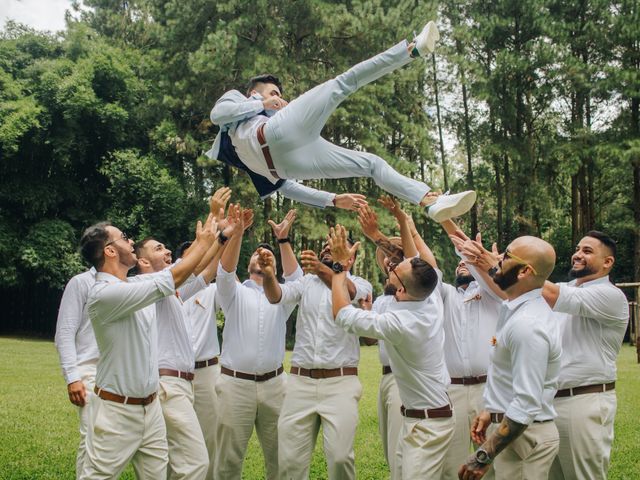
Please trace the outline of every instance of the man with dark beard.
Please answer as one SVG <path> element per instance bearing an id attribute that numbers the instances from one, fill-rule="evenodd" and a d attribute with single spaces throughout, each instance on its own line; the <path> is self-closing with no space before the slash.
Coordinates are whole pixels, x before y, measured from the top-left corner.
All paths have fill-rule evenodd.
<path id="1" fill-rule="evenodd" d="M 614 433 L 614 421 L 617 403 L 615 391 L 616 361 L 629 320 L 629 312 L 625 295 L 609 281 L 609 274 L 615 262 L 616 244 L 609 236 L 597 231 L 590 231 L 580 240 L 572 257 L 570 275 L 575 279 L 568 283 L 546 283 L 542 293 L 554 311 L 561 332 L 563 352 L 559 380 L 559 388 L 554 403 L 558 416 L 556 421 L 560 435 L 560 449 L 552 467 L 550 479 L 606 479 Z"/>
<path id="2" fill-rule="evenodd" d="M 526 236 L 515 239 L 507 248 L 498 264 L 493 280 L 506 294 L 507 299 L 501 306 L 486 387 L 484 394 L 485 409 L 474 421 L 471 431 L 473 441 L 481 445 L 459 470 L 459 479 L 481 479 L 494 461 L 496 478 L 508 480 L 529 479 L 546 479 L 559 445 L 558 432 L 552 419 L 556 416 L 553 405 L 560 363 L 561 346 L 553 314 L 542 296 L 542 287 L 554 268 L 555 252 L 552 246 L 539 238 Z"/>

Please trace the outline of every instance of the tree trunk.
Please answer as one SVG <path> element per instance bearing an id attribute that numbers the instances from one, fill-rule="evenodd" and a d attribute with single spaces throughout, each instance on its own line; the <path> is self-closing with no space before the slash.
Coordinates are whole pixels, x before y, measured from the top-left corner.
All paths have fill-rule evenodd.
<path id="1" fill-rule="evenodd" d="M 439 95 L 435 54 L 432 54 L 433 78 L 434 89 L 436 108 L 439 139 L 439 143 L 443 175 L 444 187 L 445 190 L 449 190 L 448 174 L 444 148 L 441 117 L 440 110 Z M 424 180 L 424 173 L 423 175 L 423 182 Z"/>
<path id="2" fill-rule="evenodd" d="M 464 113 L 465 149 L 466 147 L 467 165 L 467 185 L 470 190 L 475 190 L 473 172 L 471 148 L 471 140 L 470 125 L 468 103 L 468 99 L 465 75 L 463 68 L 460 67 L 460 78 L 462 86 L 462 90 Z M 471 235 L 474 239 L 478 230 L 478 225 L 477 204 L 474 204 L 471 210 Z M 460 54 L 462 49 L 457 40 L 457 43 L 459 52 Z"/>

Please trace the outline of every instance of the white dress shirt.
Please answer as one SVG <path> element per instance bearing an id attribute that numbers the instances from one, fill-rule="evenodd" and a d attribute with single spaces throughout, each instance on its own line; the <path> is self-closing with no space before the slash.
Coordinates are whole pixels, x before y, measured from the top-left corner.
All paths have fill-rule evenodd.
<path id="1" fill-rule="evenodd" d="M 157 390 L 158 380 L 158 337 L 154 303 L 167 296 L 175 295 L 174 281 L 170 270 L 165 270 L 134 281 L 124 281 L 103 271 L 96 274 L 96 282 L 89 295 L 87 307 L 100 353 L 100 357 L 97 365 L 96 386 L 110 392 L 125 396 L 140 398 L 149 396 Z"/>
<path id="2" fill-rule="evenodd" d="M 616 380 L 616 359 L 622 344 L 629 319 L 629 311 L 626 297 L 623 292 L 609 281 L 610 277 L 606 276 L 575 286 L 575 281 L 560 284 L 560 294 L 553 309 L 560 328 L 563 352 L 559 382 L 559 389 L 573 388 L 579 386 L 608 383 Z"/>
<path id="3" fill-rule="evenodd" d="M 93 267 L 89 270 L 75 276 L 67 283 L 60 304 L 57 320 L 55 338 L 55 343 L 59 356 L 64 377 L 67 384 L 82 380 L 77 367 L 85 364 L 97 362 L 99 353 L 93 330 L 85 306 L 89 293 L 95 282 L 96 271 Z"/>
<path id="4" fill-rule="evenodd" d="M 372 306 L 372 311 L 376 313 L 384 313 L 391 302 L 395 301 L 395 300 L 393 295 L 381 295 L 376 298 Z M 379 339 L 378 343 L 378 347 L 379 359 L 383 366 L 389 366 L 390 364 L 388 356 L 385 349 L 384 340 Z"/>
<path id="5" fill-rule="evenodd" d="M 216 314 L 220 307 L 219 303 L 216 299 L 217 295 L 217 286 L 214 282 L 207 287 L 189 299 L 185 301 L 184 306 L 186 310 L 187 320 L 190 324 L 191 340 L 196 361 L 202 361 L 211 359 L 220 355 L 220 347 L 217 332 L 217 321 Z"/>
<path id="6" fill-rule="evenodd" d="M 296 305 L 271 304 L 264 293 L 263 288 L 250 279 L 241 284 L 236 280 L 236 271 L 226 272 L 220 263 L 216 279 L 218 294 L 218 300 L 225 315 L 225 325 L 223 331 L 223 343 L 220 364 L 228 368 L 246 373 L 259 375 L 276 370 L 281 366 L 284 359 L 285 350 L 286 322 Z M 303 275 L 300 267 L 289 278 L 294 279 Z"/>
<path id="7" fill-rule="evenodd" d="M 535 289 L 502 304 L 496 332 L 496 343 L 493 348 L 484 398 L 487 410 L 491 412 L 503 413 L 515 422 L 528 425 L 533 422 L 553 419 L 557 415 L 552 404 L 556 391 L 560 367 L 561 347 L 558 329 L 551 310 L 541 294 L 543 289 Z"/>
<path id="8" fill-rule="evenodd" d="M 484 288 L 476 281 L 471 281 L 466 290 L 441 282 L 441 292 L 444 304 L 445 358 L 450 376 L 456 378 L 486 375 L 488 370 L 491 347 L 491 340 L 495 333 L 499 311 L 502 300 Z"/>
<path id="9" fill-rule="evenodd" d="M 257 138 L 257 129 L 268 120 L 268 116 L 272 116 L 276 112 L 271 110 L 265 111 L 261 95 L 256 94 L 249 98 L 236 90 L 231 90 L 223 95 L 216 103 L 210 114 L 213 123 L 220 126 L 220 132 L 227 131 L 238 156 L 247 167 L 254 172 L 264 177 L 274 184 L 278 181 L 270 172 Z M 277 191 L 286 197 L 298 202 L 315 207 L 322 208 L 333 205 L 335 194 L 318 190 L 300 184 L 295 181 L 287 178 Z M 221 138 L 219 133 L 212 147 L 205 155 L 212 159 L 217 159 L 220 149 Z"/>
<path id="10" fill-rule="evenodd" d="M 208 286 L 202 275 L 197 276 L 191 275 L 187 281 L 179 287 L 176 295 L 167 296 L 156 303 L 156 313 L 158 325 L 158 367 L 186 372 L 193 372 L 195 368 L 195 356 L 191 339 L 191 324 L 187 318 L 184 303 Z"/>
<path id="11" fill-rule="evenodd" d="M 359 335 L 385 340 L 385 347 L 403 404 L 408 409 L 431 409 L 450 405 L 447 390 L 449 378 L 444 360 L 443 306 L 438 290 L 423 301 L 415 302 L 399 302 L 394 299 L 388 305 L 384 314 L 358 309 L 350 305 L 341 309 L 335 321 L 347 331 Z"/>
<path id="12" fill-rule="evenodd" d="M 280 304 L 288 305 L 292 307 L 299 303 L 297 316 L 295 346 L 291 359 L 291 365 L 309 369 L 315 369 L 319 368 L 328 369 L 358 365 L 360 349 L 358 336 L 347 332 L 335 323 L 332 312 L 332 296 L 331 291 L 318 276 L 308 274 L 297 280 L 281 285 L 282 295 Z M 356 288 L 356 295 L 352 302 L 356 306 L 359 300 L 372 293 L 372 287 L 369 282 L 359 277 L 348 274 L 348 278 L 353 282 Z"/>

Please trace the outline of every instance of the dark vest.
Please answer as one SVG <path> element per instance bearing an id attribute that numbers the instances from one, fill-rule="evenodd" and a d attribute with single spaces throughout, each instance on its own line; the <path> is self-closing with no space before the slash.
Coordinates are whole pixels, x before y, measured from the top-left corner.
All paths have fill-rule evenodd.
<path id="1" fill-rule="evenodd" d="M 286 180 L 280 179 L 274 184 L 265 177 L 254 172 L 245 165 L 238 156 L 230 138 L 227 132 L 224 130 L 221 134 L 220 149 L 218 155 L 218 160 L 226 164 L 237 168 L 246 172 L 249 176 L 261 198 L 263 198 L 273 193 L 281 187 Z"/>

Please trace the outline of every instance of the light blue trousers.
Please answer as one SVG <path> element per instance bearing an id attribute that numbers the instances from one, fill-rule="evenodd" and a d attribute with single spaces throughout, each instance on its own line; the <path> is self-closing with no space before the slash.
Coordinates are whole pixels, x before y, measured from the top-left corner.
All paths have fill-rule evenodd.
<path id="1" fill-rule="evenodd" d="M 407 42 L 403 41 L 386 51 L 358 64 L 339 76 L 315 87 L 294 100 L 286 107 L 270 118 L 265 127 L 265 136 L 277 171 L 282 178 L 299 179 L 370 177 L 382 189 L 403 200 L 418 204 L 430 189 L 426 184 L 403 176 L 390 167 L 384 159 L 366 152 L 350 150 L 333 144 L 320 137 L 320 133 L 329 117 L 343 100 L 363 86 L 407 64 L 412 60 L 407 50 Z"/>

